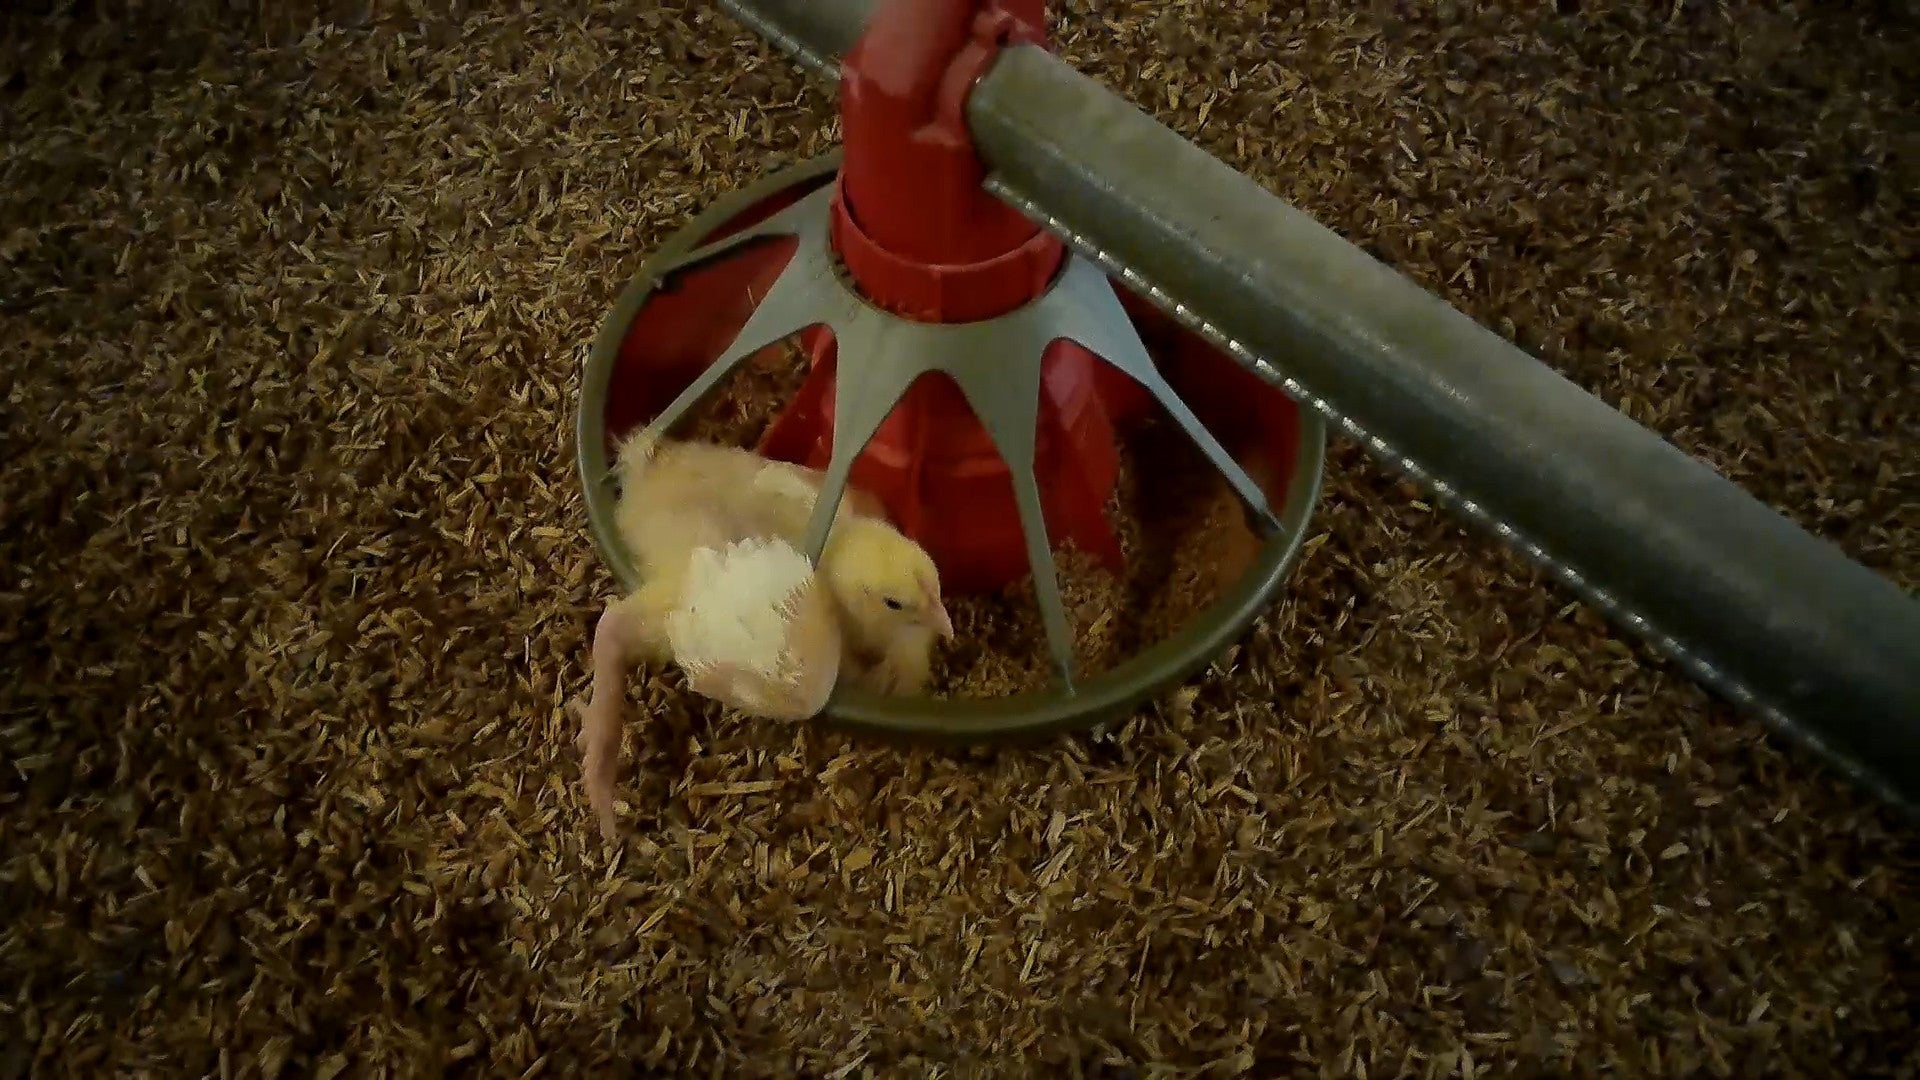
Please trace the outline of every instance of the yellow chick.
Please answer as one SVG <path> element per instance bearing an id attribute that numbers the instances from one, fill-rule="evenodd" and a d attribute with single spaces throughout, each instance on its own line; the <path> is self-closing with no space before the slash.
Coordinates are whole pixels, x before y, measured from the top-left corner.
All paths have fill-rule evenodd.
<path id="1" fill-rule="evenodd" d="M 925 687 L 934 639 L 952 632 L 931 558 L 887 522 L 876 499 L 851 489 L 837 515 L 817 576 L 800 548 L 824 476 L 816 471 L 768 460 L 748 451 L 713 444 L 662 440 L 648 431 L 621 448 L 615 463 L 621 488 L 616 523 L 645 583 L 639 590 L 610 604 L 598 622 L 592 652 L 592 690 L 582 718 L 583 785 L 605 835 L 616 834 L 613 797 L 617 779 L 626 673 L 640 663 L 677 664 L 687 673 L 689 688 L 746 713 L 770 719 L 802 720 L 820 712 L 841 675 L 881 693 L 913 693 Z"/>
<path id="2" fill-rule="evenodd" d="M 603 833 L 610 839 L 618 832 L 613 804 L 618 771 L 627 672 L 641 663 L 675 663 L 685 671 L 690 689 L 749 714 L 771 719 L 800 720 L 823 709 L 841 670 L 843 653 L 838 613 L 805 554 L 790 542 L 755 529 L 755 515 L 741 508 L 738 489 L 713 488 L 690 463 L 645 437 L 623 448 L 616 462 L 622 489 L 617 515 L 620 530 L 643 574 L 643 587 L 609 605 L 598 621 L 592 651 L 592 688 L 582 716 L 583 787 Z"/>
<path id="3" fill-rule="evenodd" d="M 841 673 L 863 688 L 887 695 L 917 694 L 925 689 L 936 641 L 953 637 L 952 623 L 942 598 L 938 572 L 928 553 L 889 522 L 883 506 L 868 491 L 848 486 L 821 558 L 820 573 L 842 617 L 846 648 Z M 647 482 L 645 503 L 631 494 L 634 485 L 623 476 L 620 528 L 637 552 L 646 538 L 663 529 L 677 533 L 679 524 L 665 521 L 652 509 L 656 499 L 699 501 L 727 513 L 739 534 L 777 537 L 802 546 L 825 476 L 822 471 L 766 458 L 744 449 L 702 442 L 654 440 L 656 462 Z"/>

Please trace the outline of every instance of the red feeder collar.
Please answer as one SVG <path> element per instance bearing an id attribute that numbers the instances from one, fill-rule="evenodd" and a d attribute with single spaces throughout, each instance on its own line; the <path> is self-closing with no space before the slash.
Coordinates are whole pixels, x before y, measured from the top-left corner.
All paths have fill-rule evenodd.
<path id="1" fill-rule="evenodd" d="M 845 60 L 841 82 L 841 113 L 845 150 L 832 213 L 832 241 L 851 274 L 871 302 L 898 315 L 924 321 L 959 322 L 993 317 L 1021 306 L 1044 290 L 1065 255 L 1061 243 L 982 188 L 987 171 L 975 152 L 963 113 L 967 96 L 1004 44 L 1046 44 L 1041 0 L 890 0 L 883 2 Z"/>

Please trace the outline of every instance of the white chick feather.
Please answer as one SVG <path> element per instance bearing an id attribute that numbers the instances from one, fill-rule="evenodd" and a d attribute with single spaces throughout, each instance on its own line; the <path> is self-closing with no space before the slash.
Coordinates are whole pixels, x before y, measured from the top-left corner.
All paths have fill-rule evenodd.
<path id="1" fill-rule="evenodd" d="M 691 552 L 679 606 L 667 617 L 667 631 L 676 662 L 694 676 L 729 667 L 782 683 L 796 676 L 791 629 L 802 593 L 814 584 L 814 569 L 804 554 L 783 540 L 753 537 L 731 542 L 720 550 L 704 547 Z"/>

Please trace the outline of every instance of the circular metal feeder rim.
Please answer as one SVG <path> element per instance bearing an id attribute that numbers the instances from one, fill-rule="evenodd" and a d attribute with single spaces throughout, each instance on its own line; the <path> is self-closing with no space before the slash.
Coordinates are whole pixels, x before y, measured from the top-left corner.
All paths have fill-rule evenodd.
<path id="1" fill-rule="evenodd" d="M 1299 440 L 1283 506 L 1277 508 L 1278 531 L 1263 541 L 1258 557 L 1240 580 L 1175 634 L 1098 675 L 1077 681 L 1072 689 L 1059 686 L 996 698 L 889 697 L 850 689 L 839 689 L 821 717 L 831 724 L 865 732 L 961 742 L 1052 733 L 1119 720 L 1167 686 L 1178 683 L 1212 663 L 1273 602 L 1301 550 L 1312 511 L 1319 498 L 1325 456 L 1326 426 L 1318 412 L 1300 407 L 1297 411 Z M 601 325 L 586 362 L 576 421 L 576 452 L 592 536 L 624 590 L 639 588 L 638 570 L 617 530 L 604 412 L 612 377 L 628 328 L 664 276 L 658 268 L 671 265 L 740 213 L 784 191 L 831 176 L 839 167 L 842 152 L 837 149 L 773 173 L 719 197 L 666 240 L 641 266 Z"/>

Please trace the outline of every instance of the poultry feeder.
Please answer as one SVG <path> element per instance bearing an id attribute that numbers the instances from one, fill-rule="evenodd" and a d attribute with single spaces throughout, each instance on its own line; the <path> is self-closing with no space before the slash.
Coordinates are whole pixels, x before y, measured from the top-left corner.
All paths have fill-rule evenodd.
<path id="1" fill-rule="evenodd" d="M 1106 273 L 989 192 L 962 113 L 970 87 L 1005 44 L 1045 44 L 1042 0 L 888 0 L 880 5 L 841 67 L 842 149 L 769 175 L 714 202 L 642 265 L 604 323 L 589 356 L 578 424 L 578 450 L 594 538 L 625 588 L 637 588 L 637 572 L 614 527 L 613 446 L 646 424 L 669 434 L 751 356 L 796 339 L 808 360 L 807 377 L 759 442 L 762 455 L 826 471 L 805 547 L 816 561 L 849 483 L 876 495 L 900 529 L 930 551 L 948 594 L 996 590 L 1031 574 L 1054 677 L 1048 689 L 992 699 L 881 696 L 841 687 L 826 719 L 859 728 L 966 738 L 1091 726 L 1115 718 L 1211 661 L 1273 602 L 1298 551 L 1319 487 L 1325 438 L 1322 420 L 1135 296 Z M 1157 403 L 1232 486 L 1261 539 L 1258 554 L 1240 580 L 1169 638 L 1094 676 L 1074 671 L 1073 638 L 1056 572 L 1055 548 L 1069 543 L 1117 570 L 1124 556 L 1104 510 L 1119 476 L 1118 435 Z"/>

